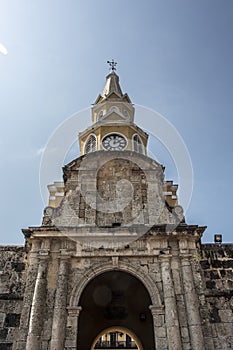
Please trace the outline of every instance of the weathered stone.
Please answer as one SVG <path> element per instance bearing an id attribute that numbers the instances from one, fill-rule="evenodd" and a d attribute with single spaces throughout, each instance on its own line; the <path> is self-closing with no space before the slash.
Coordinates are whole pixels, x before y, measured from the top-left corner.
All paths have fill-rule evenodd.
<path id="1" fill-rule="evenodd" d="M 9 327 L 17 327 L 19 326 L 20 318 L 20 314 L 10 313 L 12 314 L 6 314 L 4 326 L 8 328 Z"/>
<path id="2" fill-rule="evenodd" d="M 134 123 L 134 108 L 127 95 L 122 94 L 117 76 L 114 71 L 108 75 L 104 93 L 98 97 L 92 108 L 94 125 L 80 134 L 81 156 L 63 167 L 64 181 L 49 186 L 50 195 L 49 206 L 45 208 L 42 225 L 23 230 L 26 240 L 26 247 L 0 247 L 0 350 L 91 350 L 104 331 L 123 333 L 128 330 L 130 336 L 142 343 L 143 350 L 221 350 L 233 347 L 233 245 L 202 244 L 200 239 L 206 227 L 185 224 L 184 215 L 176 196 L 177 186 L 171 181 L 164 181 L 164 167 L 146 156 L 147 134 Z M 106 152 L 102 142 L 110 133 L 112 140 L 118 132 L 118 141 L 112 143 L 113 152 Z M 117 150 L 119 139 L 125 139 L 124 150 Z M 91 153 L 89 146 L 94 146 Z"/>

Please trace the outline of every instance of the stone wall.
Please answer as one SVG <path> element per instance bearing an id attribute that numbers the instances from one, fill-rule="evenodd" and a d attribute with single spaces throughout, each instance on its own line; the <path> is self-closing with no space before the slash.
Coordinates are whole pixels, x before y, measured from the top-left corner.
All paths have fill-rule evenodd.
<path id="1" fill-rule="evenodd" d="M 200 255 L 196 253 L 192 260 L 193 264 L 194 280 L 195 287 L 200 304 L 201 319 L 205 345 L 206 349 L 222 350 L 233 348 L 233 244 L 202 244 L 200 250 Z M 21 246 L 2 246 L 0 249 L 0 350 L 11 350 L 13 345 L 14 340 L 18 338 L 17 330 L 19 326 L 25 287 L 26 271 L 26 265 L 25 261 L 26 255 L 25 248 Z M 152 264 L 151 261 L 142 257 L 139 263 L 139 259 L 131 257 L 131 263 L 136 266 L 140 264 L 140 270 L 145 270 L 145 276 L 150 274 L 152 268 L 154 278 L 156 277 L 156 283 L 163 300 L 164 298 L 161 282 L 160 272 L 155 276 L 155 271 L 160 264 Z M 46 305 L 51 305 L 47 310 L 47 318 L 52 322 L 53 314 L 54 296 L 56 285 L 57 268 L 54 270 L 49 269 L 47 278 L 49 282 L 47 293 L 47 300 Z M 70 273 L 69 282 L 68 297 L 69 301 L 71 291 L 76 279 L 80 279 L 85 273 L 87 267 L 86 264 L 82 265 L 80 260 L 74 259 Z M 181 291 L 177 290 L 175 261 L 172 260 L 172 273 L 174 281 L 176 300 L 179 315 L 179 322 L 181 323 L 182 318 L 180 314 L 184 308 L 184 302 L 178 298 L 184 286 L 180 285 Z M 47 349 L 50 337 L 51 326 L 45 320 L 43 335 L 44 345 L 43 349 Z M 185 343 L 185 336 L 184 332 L 187 328 L 187 324 L 179 324 L 182 328 L 181 336 L 183 348 L 191 349 L 189 344 L 187 332 L 187 343 Z M 99 257 L 96 255 L 96 262 L 93 256 L 90 262 L 93 268 L 98 265 Z M 83 263 L 89 260 L 83 251 Z M 126 263 L 129 258 L 122 256 L 121 261 Z M 111 262 L 111 258 L 105 256 L 106 262 Z M 45 329 L 50 331 L 46 334 Z"/>
<path id="2" fill-rule="evenodd" d="M 214 345 L 214 349 L 218 350 L 231 349 L 233 348 L 233 244 L 203 244 L 201 247 L 201 258 L 200 262 L 201 264 L 204 283 L 206 304 L 209 314 L 209 318 L 211 325 Z"/>
<path id="3" fill-rule="evenodd" d="M 17 336 L 17 332 L 19 325 L 24 293 L 25 277 L 25 248 L 21 246 L 1 246 L 0 249 L 0 350 L 11 350 L 14 340 Z"/>

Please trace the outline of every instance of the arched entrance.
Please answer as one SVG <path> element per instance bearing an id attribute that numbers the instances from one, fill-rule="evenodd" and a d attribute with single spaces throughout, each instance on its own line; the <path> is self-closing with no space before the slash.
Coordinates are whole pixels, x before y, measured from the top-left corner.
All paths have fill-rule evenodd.
<path id="1" fill-rule="evenodd" d="M 114 346 L 116 350 L 120 349 L 132 349 L 143 350 L 140 340 L 138 339 L 136 335 L 129 330 L 122 327 L 111 327 L 101 332 L 96 338 L 92 345 L 91 350 L 102 349 L 114 349 Z"/>
<path id="2" fill-rule="evenodd" d="M 150 296 L 143 283 L 137 278 L 129 273 L 117 270 L 113 270 L 98 275 L 91 280 L 86 286 L 81 295 L 79 305 L 83 309 L 80 313 L 78 327 L 78 349 L 87 350 L 93 349 L 100 336 L 109 329 L 121 329 L 130 330 L 127 334 L 134 336 L 138 343 L 139 350 L 145 349 L 150 350 L 154 349 L 153 320 L 149 306 L 152 304 Z"/>

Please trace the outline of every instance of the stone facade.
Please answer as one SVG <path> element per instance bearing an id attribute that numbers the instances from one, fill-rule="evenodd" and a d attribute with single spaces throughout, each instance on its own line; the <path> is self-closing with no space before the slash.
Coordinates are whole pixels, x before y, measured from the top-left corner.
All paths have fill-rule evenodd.
<path id="1" fill-rule="evenodd" d="M 205 227 L 187 224 L 176 195 L 177 187 L 172 181 L 164 181 L 164 167 L 146 155 L 147 135 L 133 123 L 134 109 L 127 94 L 122 94 L 117 75 L 113 72 L 107 76 L 107 83 L 103 94 L 98 97 L 93 108 L 93 120 L 95 124 L 80 134 L 82 156 L 72 161 L 63 168 L 63 181 L 49 186 L 50 195 L 49 206 L 45 208 L 42 226 L 23 229 L 25 237 L 25 247 L 0 247 L 0 350 L 94 350 L 96 342 L 103 333 L 114 331 L 124 332 L 135 339 L 139 350 L 217 350 L 233 348 L 233 245 L 210 245 L 200 243 Z M 104 151 L 102 140 L 109 132 L 111 136 L 108 141 L 114 152 Z M 86 141 L 95 132 L 96 139 L 86 147 Z M 120 143 L 121 137 L 126 141 L 127 147 Z M 121 128 L 121 135 L 117 135 L 119 124 Z M 93 149 L 96 141 L 98 147 Z M 139 134 L 134 138 L 136 130 Z M 139 135 L 143 141 L 141 145 Z"/>
<path id="2" fill-rule="evenodd" d="M 233 347 L 233 245 L 199 244 L 195 232 L 180 236 L 172 235 L 165 240 L 163 234 L 156 229 L 151 229 L 149 238 L 144 237 L 134 243 L 128 248 L 120 248 L 117 252 L 112 249 L 105 250 L 92 248 L 79 250 L 75 242 L 65 239 L 49 239 L 45 248 L 42 239 L 37 239 L 33 244 L 29 255 L 23 247 L 1 247 L 1 287 L 0 302 L 1 308 L 0 349 L 77 349 L 78 334 L 78 319 L 83 311 L 79 302 L 82 294 L 89 282 L 96 277 L 109 271 L 118 271 L 127 272 L 141 281 L 148 291 L 151 304 L 146 312 L 148 320 L 150 312 L 152 317 L 155 336 L 155 349 L 228 349 Z M 24 264 L 29 258 L 29 263 Z"/>

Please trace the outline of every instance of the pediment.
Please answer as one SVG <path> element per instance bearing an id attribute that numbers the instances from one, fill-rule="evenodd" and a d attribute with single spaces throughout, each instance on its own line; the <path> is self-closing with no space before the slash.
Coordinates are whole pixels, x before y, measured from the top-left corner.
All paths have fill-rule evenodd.
<path id="1" fill-rule="evenodd" d="M 121 99 L 121 96 L 120 96 L 114 92 L 110 93 L 110 94 L 106 96 L 106 99 Z"/>
<path id="2" fill-rule="evenodd" d="M 116 111 L 112 111 L 108 113 L 107 113 L 102 120 L 107 121 L 125 121 L 126 119 L 122 114 L 118 114 Z"/>

